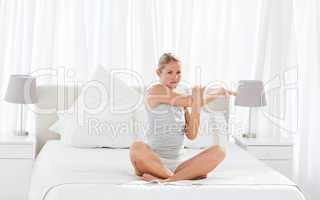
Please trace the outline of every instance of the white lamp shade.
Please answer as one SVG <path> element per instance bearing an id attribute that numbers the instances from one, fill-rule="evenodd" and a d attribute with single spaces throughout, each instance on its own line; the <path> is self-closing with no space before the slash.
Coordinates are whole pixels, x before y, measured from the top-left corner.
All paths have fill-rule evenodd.
<path id="1" fill-rule="evenodd" d="M 38 98 L 37 99 L 36 88 L 36 79 L 33 77 L 29 75 L 11 75 L 5 97 L 6 102 L 21 104 L 32 104 L 37 102 Z"/>
<path id="2" fill-rule="evenodd" d="M 238 93 L 235 100 L 235 105 L 247 107 L 256 107 L 265 106 L 266 104 L 266 99 L 264 89 L 263 82 L 258 80 L 242 80 L 240 82 L 239 80 Z"/>

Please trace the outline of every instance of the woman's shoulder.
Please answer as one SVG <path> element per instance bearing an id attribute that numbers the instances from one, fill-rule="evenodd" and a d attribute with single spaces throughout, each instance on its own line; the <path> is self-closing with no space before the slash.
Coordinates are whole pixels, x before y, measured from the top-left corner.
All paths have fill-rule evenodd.
<path id="1" fill-rule="evenodd" d="M 159 99 L 161 96 L 165 96 L 167 93 L 166 94 L 166 89 L 163 85 L 159 84 L 156 84 L 147 89 L 145 97 L 145 104 L 149 104 L 148 105 L 149 108 L 153 108 L 159 104 Z"/>
<path id="2" fill-rule="evenodd" d="M 147 93 L 148 95 L 165 94 L 168 92 L 168 88 L 167 88 L 161 84 L 156 84 L 152 86 L 147 90 Z"/>

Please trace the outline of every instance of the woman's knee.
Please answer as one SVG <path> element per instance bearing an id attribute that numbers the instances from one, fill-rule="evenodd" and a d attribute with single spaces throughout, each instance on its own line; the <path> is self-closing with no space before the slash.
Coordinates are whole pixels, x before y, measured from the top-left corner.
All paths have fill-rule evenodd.
<path id="1" fill-rule="evenodd" d="M 141 151 L 146 149 L 147 148 L 147 144 L 145 142 L 138 140 L 140 141 L 136 141 L 133 143 L 132 144 L 130 148 L 130 151 Z"/>
<path id="2" fill-rule="evenodd" d="M 226 155 L 224 150 L 218 145 L 211 147 L 211 150 L 216 160 L 218 160 L 220 162 L 224 160 Z"/>
<path id="3" fill-rule="evenodd" d="M 131 157 L 135 159 L 135 160 L 139 159 L 138 160 L 144 159 L 143 158 L 148 147 L 147 148 L 147 144 L 146 144 L 142 141 L 137 141 L 133 143 L 130 148 L 130 153 Z"/>

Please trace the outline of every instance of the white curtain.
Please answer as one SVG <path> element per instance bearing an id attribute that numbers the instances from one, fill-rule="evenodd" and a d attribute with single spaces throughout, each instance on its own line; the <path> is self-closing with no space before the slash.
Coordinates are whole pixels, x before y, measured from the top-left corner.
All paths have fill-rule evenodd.
<path id="1" fill-rule="evenodd" d="M 317 146 L 319 139 L 319 128 L 316 121 L 319 110 L 319 61 L 319 17 L 319 4 L 317 0 L 190 0 L 33 0 L 26 1 L 13 0 L 0 0 L 0 95 L 4 96 L 9 75 L 13 73 L 32 73 L 37 75 L 39 83 L 57 82 L 55 78 L 46 76 L 47 73 L 59 76 L 58 81 L 87 80 L 98 64 L 110 67 L 133 69 L 140 75 L 146 85 L 157 80 L 154 71 L 160 55 L 165 52 L 173 52 L 181 58 L 183 66 L 183 81 L 193 84 L 198 83 L 206 84 L 210 81 L 216 80 L 225 81 L 228 87 L 235 87 L 234 83 L 241 79 L 260 79 L 266 83 L 267 99 L 268 105 L 262 111 L 255 113 L 256 123 L 256 131 L 265 136 L 274 135 L 278 133 L 293 134 L 298 138 L 297 153 L 297 179 L 312 200 L 320 198 L 315 188 L 320 187 L 318 170 L 320 166 L 315 157 L 319 152 Z M 16 126 L 16 106 L 0 100 L 0 130 L 8 133 Z M 235 128 L 243 129 L 245 119 L 238 122 L 243 127 L 238 127 L 236 122 Z M 235 114 L 246 115 L 246 112 L 236 109 Z"/>
<path id="2" fill-rule="evenodd" d="M 298 150 L 297 168 L 296 169 L 297 180 L 303 188 L 308 199 L 313 200 L 320 199 L 320 194 L 319 190 L 320 186 L 320 162 L 318 158 L 320 154 L 319 141 L 320 143 L 320 133 L 319 118 L 320 108 L 319 104 L 320 100 L 320 2 L 317 0 L 310 0 L 306 1 L 298 0 L 294 1 L 297 40 L 298 47 L 299 81 L 299 138 L 297 146 Z"/>
<path id="3" fill-rule="evenodd" d="M 297 130 L 295 118 L 290 116 L 297 116 L 298 89 L 296 83 L 298 78 L 293 75 L 297 73 L 296 45 L 294 27 L 294 21 L 293 4 L 292 0 L 270 0 L 266 1 L 262 1 L 259 8 L 258 25 L 258 30 L 256 33 L 254 63 L 253 68 L 255 79 L 262 80 L 264 84 L 267 101 L 267 106 L 253 113 L 256 120 L 253 128 L 259 135 L 268 137 L 272 136 L 276 137 L 280 135 L 285 136 L 291 136 L 297 134 Z"/>
<path id="4" fill-rule="evenodd" d="M 1 98 L 5 94 L 9 73 L 32 73 L 37 76 L 38 83 L 46 83 L 57 82 L 54 78 L 46 76 L 47 73 L 58 75 L 58 81 L 86 80 L 99 64 L 109 67 L 128 68 L 138 72 L 146 85 L 156 81 L 155 69 L 159 56 L 165 52 L 172 52 L 178 55 L 182 60 L 184 82 L 205 84 L 213 80 L 222 80 L 230 83 L 239 79 L 254 79 L 254 69 L 256 41 L 252 39 L 257 37 L 258 23 L 262 1 L 248 0 L 237 1 L 233 0 L 203 0 L 199 1 L 189 0 L 140 0 L 136 1 L 130 0 L 34 0 L 26 2 L 16 0 L 0 0 L 1 13 L 0 24 L 0 32 L 1 36 L 0 42 L 1 91 Z M 6 112 L 1 112 L 0 122 L 2 129 L 13 129 L 15 122 L 15 106 L 1 101 L 0 108 Z"/>
<path id="5" fill-rule="evenodd" d="M 7 88 L 8 79 L 10 74 L 19 73 L 30 73 L 32 62 L 32 44 L 33 40 L 34 12 L 35 0 L 25 1 L 14 0 L 8 1 L 0 0 L 0 92 L 1 96 L 0 107 L 0 129 L 1 133 L 10 134 L 16 129 L 16 125 L 18 113 L 17 106 L 3 101 L 4 94 Z"/>

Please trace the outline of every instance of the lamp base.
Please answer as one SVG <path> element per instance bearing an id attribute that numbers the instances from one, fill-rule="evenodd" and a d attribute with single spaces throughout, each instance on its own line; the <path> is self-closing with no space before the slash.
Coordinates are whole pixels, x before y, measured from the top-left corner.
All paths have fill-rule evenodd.
<path id="1" fill-rule="evenodd" d="M 255 133 L 245 133 L 247 134 L 243 134 L 242 137 L 245 138 L 256 138 L 257 137 Z"/>
<path id="2" fill-rule="evenodd" d="M 28 136 L 28 132 L 26 131 L 15 131 L 14 134 L 14 136 Z"/>

